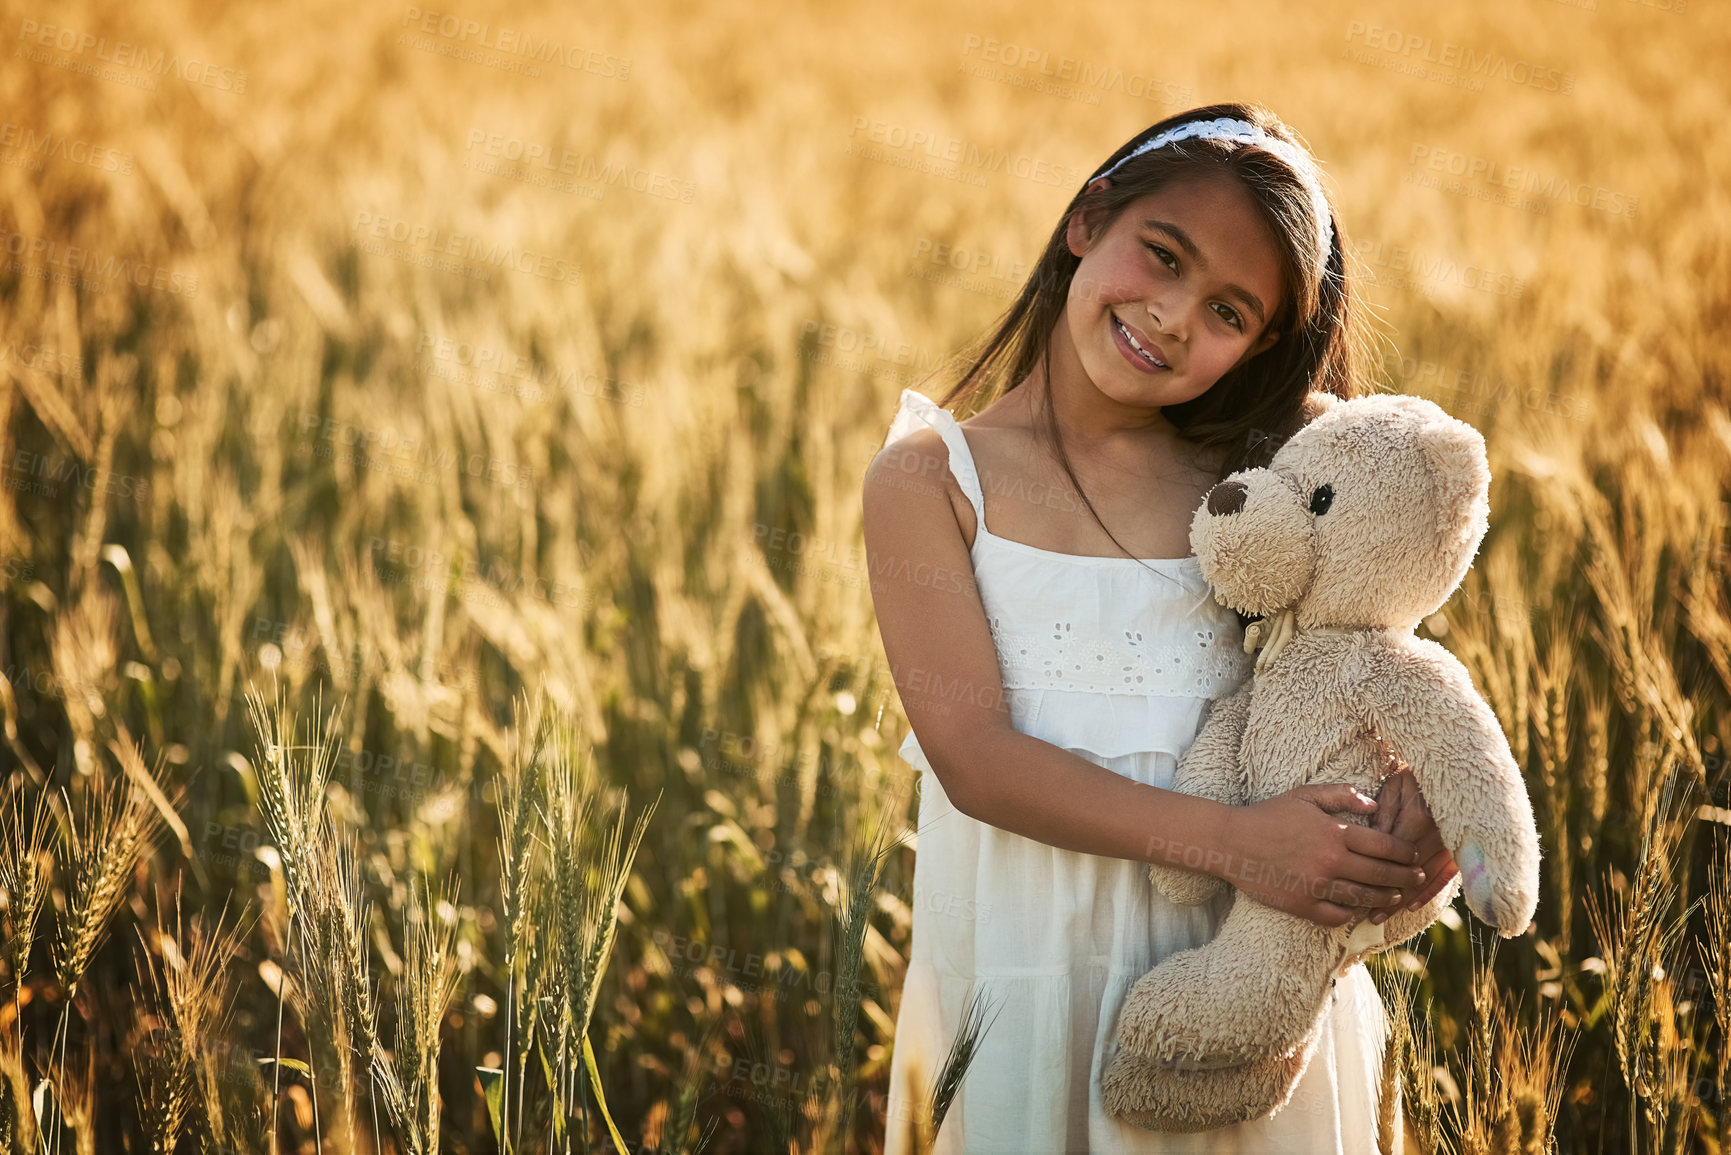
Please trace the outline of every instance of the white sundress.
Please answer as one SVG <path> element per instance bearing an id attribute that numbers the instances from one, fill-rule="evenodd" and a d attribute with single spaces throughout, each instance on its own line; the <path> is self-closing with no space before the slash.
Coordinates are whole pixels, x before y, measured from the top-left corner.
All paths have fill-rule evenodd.
<path id="1" fill-rule="evenodd" d="M 954 810 L 911 731 L 899 752 L 921 774 L 910 958 L 898 1014 L 886 1116 L 886 1155 L 910 1155 L 908 1127 L 951 1047 L 969 994 L 981 990 L 990 1024 L 938 1134 L 937 1153 L 1235 1152 L 1361 1155 L 1377 1152 L 1375 1119 L 1387 1018 L 1373 979 L 1359 962 L 1336 980 L 1317 1049 L 1288 1105 L 1268 1117 L 1201 1133 L 1147 1131 L 1106 1114 L 1099 1089 L 1118 1012 L 1134 982 L 1167 955 L 1209 942 L 1232 901 L 1230 892 L 1194 908 L 1170 902 L 1152 885 L 1144 863 L 1060 849 L 978 821 Z M 1198 734 L 1210 701 L 1230 694 L 1251 671 L 1237 618 L 1213 600 L 1196 558 L 1154 560 L 1062 554 L 997 537 L 988 530 L 980 480 L 962 429 L 951 413 L 914 389 L 905 389 L 885 446 L 927 424 L 940 432 L 949 449 L 950 468 L 975 509 L 977 530 L 970 557 L 995 644 L 1013 726 L 1141 783 L 1170 789 L 1178 759 Z"/>

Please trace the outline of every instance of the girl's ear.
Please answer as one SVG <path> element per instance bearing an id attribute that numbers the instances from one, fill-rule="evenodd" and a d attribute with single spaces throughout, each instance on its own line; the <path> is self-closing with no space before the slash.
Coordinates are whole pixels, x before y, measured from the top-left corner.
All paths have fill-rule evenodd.
<path id="1" fill-rule="evenodd" d="M 1088 226 L 1091 222 L 1087 214 L 1082 211 L 1073 212 L 1066 228 L 1066 242 L 1072 254 L 1078 257 L 1084 256 L 1091 245 Z M 1086 191 L 1094 191 L 1110 187 L 1110 180 L 1105 177 L 1097 177 L 1087 185 Z"/>

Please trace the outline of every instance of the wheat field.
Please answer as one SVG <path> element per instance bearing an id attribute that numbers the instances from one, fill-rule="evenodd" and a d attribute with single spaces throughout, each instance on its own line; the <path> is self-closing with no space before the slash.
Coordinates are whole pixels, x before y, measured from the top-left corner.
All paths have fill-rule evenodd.
<path id="1" fill-rule="evenodd" d="M 2 709 L 0 1139 L 14 1152 L 870 1152 L 909 1120 L 890 1120 L 885 1094 L 911 917 L 913 771 L 894 754 L 907 729 L 875 630 L 860 525 L 861 481 L 905 386 L 942 397 L 962 354 L 1014 298 L 1063 205 L 1099 161 L 1149 122 L 1216 100 L 1259 100 L 1304 134 L 1322 160 L 1384 354 L 1364 386 L 1426 395 L 1486 433 L 1494 472 L 1492 529 L 1462 590 L 1425 628 L 1467 663 L 1525 770 L 1547 854 L 1536 928 L 1508 941 L 1456 916 L 1378 961 L 1411 1152 L 1721 1151 L 1731 1126 L 1731 803 L 1724 764 L 1731 741 L 1731 139 L 1723 74 L 1731 26 L 1703 0 L 1530 0 L 1462 5 L 954 6 L 401 5 L 0 0 L 0 705 Z"/>

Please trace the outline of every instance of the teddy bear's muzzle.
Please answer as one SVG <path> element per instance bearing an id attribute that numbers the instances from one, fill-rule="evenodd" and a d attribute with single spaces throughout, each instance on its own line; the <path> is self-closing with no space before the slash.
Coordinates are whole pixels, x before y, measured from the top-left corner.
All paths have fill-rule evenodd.
<path id="1" fill-rule="evenodd" d="M 1250 469 L 1222 480 L 1212 487 L 1192 519 L 1191 545 L 1218 600 L 1246 614 L 1267 615 L 1296 604 L 1310 583 L 1315 562 L 1312 517 L 1295 481 L 1268 469 Z"/>
<path id="2" fill-rule="evenodd" d="M 1211 489 L 1207 498 L 1207 513 L 1218 516 L 1234 514 L 1240 511 L 1244 506 L 1247 494 L 1247 487 L 1240 482 L 1227 480 L 1218 484 Z"/>

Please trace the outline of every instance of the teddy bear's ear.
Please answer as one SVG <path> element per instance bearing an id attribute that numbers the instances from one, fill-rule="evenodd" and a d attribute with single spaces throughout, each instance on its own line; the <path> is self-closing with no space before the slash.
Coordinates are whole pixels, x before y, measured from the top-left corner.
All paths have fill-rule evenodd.
<path id="1" fill-rule="evenodd" d="M 1341 399 L 1334 394 L 1317 391 L 1312 391 L 1307 394 L 1301 405 L 1300 416 L 1300 425 L 1306 425 L 1341 403 Z"/>
<path id="2" fill-rule="evenodd" d="M 1481 538 L 1488 526 L 1490 470 L 1484 440 L 1476 428 L 1458 419 L 1443 415 L 1423 432 L 1422 445 L 1434 484 L 1438 511 L 1437 531 L 1450 541 Z"/>

